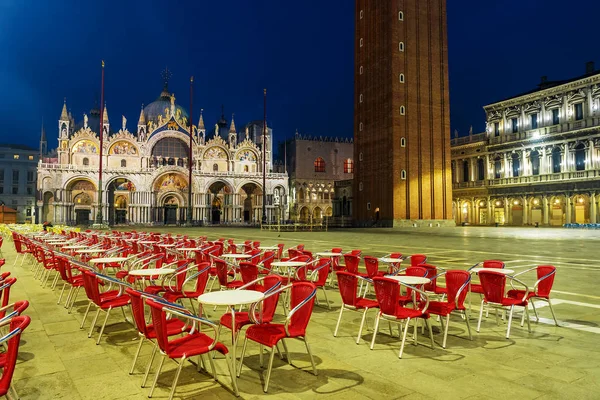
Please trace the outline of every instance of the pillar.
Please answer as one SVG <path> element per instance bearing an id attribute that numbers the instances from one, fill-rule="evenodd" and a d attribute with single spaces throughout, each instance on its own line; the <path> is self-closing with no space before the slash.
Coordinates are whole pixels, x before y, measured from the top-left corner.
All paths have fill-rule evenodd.
<path id="1" fill-rule="evenodd" d="M 565 219 L 565 223 L 567 224 L 571 223 L 571 219 L 572 202 L 571 195 L 567 193 L 566 198 L 565 212 L 566 214 Z"/>
<path id="2" fill-rule="evenodd" d="M 528 200 L 526 196 L 525 195 L 522 199 L 523 205 L 523 225 L 528 225 L 529 221 L 529 204 Z"/>
<path id="3" fill-rule="evenodd" d="M 508 226 L 512 221 L 512 216 L 513 215 L 509 214 L 509 202 L 507 197 L 505 197 L 503 198 L 504 202 L 504 206 L 505 222 Z"/>
<path id="4" fill-rule="evenodd" d="M 549 223 L 549 210 L 548 199 L 545 195 L 542 197 L 543 211 L 543 223 L 544 225 L 548 225 Z"/>
<path id="5" fill-rule="evenodd" d="M 590 219 L 590 223 L 596 223 L 596 215 L 597 207 L 596 203 L 595 192 L 590 193 L 590 213 L 589 211 Z"/>

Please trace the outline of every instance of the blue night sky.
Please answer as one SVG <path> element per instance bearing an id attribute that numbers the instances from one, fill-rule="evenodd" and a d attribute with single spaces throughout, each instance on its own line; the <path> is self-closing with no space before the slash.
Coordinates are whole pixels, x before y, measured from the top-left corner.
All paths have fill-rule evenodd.
<path id="1" fill-rule="evenodd" d="M 156 100 L 162 88 L 160 72 L 167 66 L 173 73 L 169 88 L 183 107 L 189 108 L 189 76 L 195 76 L 194 113 L 195 124 L 201 107 L 208 127 L 219 119 L 223 103 L 228 121 L 234 112 L 237 127 L 263 116 L 262 88 L 268 88 L 268 121 L 275 131 L 275 141 L 292 136 L 297 128 L 301 133 L 332 136 L 353 136 L 353 74 L 354 0 L 307 0 L 296 2 L 268 0 L 246 1 L 99 1 L 0 0 L 0 46 L 3 55 L 0 64 L 0 141 L 38 146 L 40 127 L 44 118 L 50 148 L 56 147 L 57 123 L 64 97 L 76 120 L 80 121 L 100 97 L 100 60 L 106 61 L 105 101 L 113 128 L 121 128 L 121 114 L 126 116 L 130 131 L 135 130 L 141 104 Z M 566 10 L 564 0 L 506 0 L 502 1 L 450 0 L 448 6 L 451 118 L 452 130 L 458 129 L 463 136 L 472 124 L 476 133 L 484 129 L 483 105 L 535 88 L 543 74 L 552 79 L 563 79 L 583 74 L 585 61 L 600 61 L 595 51 L 600 2 L 586 1 L 577 3 L 577 18 L 560 18 Z"/>

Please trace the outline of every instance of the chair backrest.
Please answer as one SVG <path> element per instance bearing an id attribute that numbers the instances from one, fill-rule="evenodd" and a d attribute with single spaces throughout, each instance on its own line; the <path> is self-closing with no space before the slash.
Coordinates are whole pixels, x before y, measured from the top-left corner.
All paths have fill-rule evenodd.
<path id="1" fill-rule="evenodd" d="M 360 259 L 358 255 L 349 254 L 345 254 L 344 257 L 346 269 L 346 271 L 354 274 L 358 273 L 358 268 Z"/>
<path id="2" fill-rule="evenodd" d="M 144 301 L 140 292 L 132 288 L 126 288 L 125 291 L 129 296 L 131 300 L 131 307 L 132 313 L 136 327 L 139 333 L 140 333 L 147 337 L 148 332 L 145 315 L 144 308 Z"/>
<path id="3" fill-rule="evenodd" d="M 10 290 L 12 286 L 17 280 L 17 278 L 12 277 L 4 279 L 1 283 L 0 281 L 0 287 L 1 307 L 5 307 L 9 304 L 10 296 Z"/>
<path id="4" fill-rule="evenodd" d="M 257 264 L 260 260 L 261 254 L 261 250 L 252 248 L 245 254 L 251 255 L 251 256 L 248 260 L 248 262 L 250 262 L 254 264 Z"/>
<path id="5" fill-rule="evenodd" d="M 408 276 L 423 277 L 427 277 L 427 269 L 421 265 L 417 266 L 413 266 L 406 268 L 405 273 Z"/>
<path id="6" fill-rule="evenodd" d="M 410 256 L 410 260 L 411 266 L 418 266 L 418 265 L 426 263 L 427 259 L 427 256 L 423 254 L 414 254 Z"/>
<path id="7" fill-rule="evenodd" d="M 216 269 L 216 274 L 219 282 L 221 286 L 223 286 L 227 285 L 228 279 L 228 270 L 229 270 L 228 266 L 224 260 L 218 258 L 214 258 L 213 261 L 214 265 Z"/>
<path id="8" fill-rule="evenodd" d="M 445 279 L 447 291 L 447 299 L 448 303 L 453 303 L 457 305 L 457 309 L 464 310 L 464 302 L 468 292 L 467 284 L 470 280 L 471 276 L 468 271 L 460 270 L 448 270 L 445 274 Z M 459 292 L 462 288 L 462 290 L 459 294 Z M 457 300 L 458 295 L 458 302 Z"/>
<path id="9" fill-rule="evenodd" d="M 398 258 L 396 259 L 402 258 L 402 253 L 398 252 L 394 252 L 396 253 L 390 253 L 389 257 L 392 258 Z"/>
<path id="10" fill-rule="evenodd" d="M 297 250 L 303 251 L 305 249 L 305 245 L 303 244 L 298 244 L 296 247 Z"/>
<path id="11" fill-rule="evenodd" d="M 196 264 L 197 268 L 197 272 L 195 274 L 196 284 L 194 296 L 198 296 L 204 293 L 210 274 L 210 262 L 204 262 L 202 263 Z"/>
<path id="12" fill-rule="evenodd" d="M 28 300 L 21 300 L 16 302 L 11 305 L 10 304 L 4 307 L 0 308 L 0 319 L 4 319 L 7 315 L 11 318 L 15 316 L 20 315 L 28 308 L 29 304 Z"/>
<path id="13" fill-rule="evenodd" d="M 379 271 L 379 269 L 378 258 L 371 256 L 364 256 L 363 258 L 367 272 L 368 276 L 371 278 L 375 276 L 376 276 Z"/>
<path id="14" fill-rule="evenodd" d="M 282 277 L 275 275 L 268 275 L 264 277 L 263 281 L 265 292 L 267 296 L 262 302 L 262 321 L 265 322 L 272 321 L 276 310 L 280 294 L 280 290 L 276 290 L 281 286 L 282 281 Z M 269 296 L 267 295 L 272 291 L 274 291 L 273 295 Z"/>
<path id="15" fill-rule="evenodd" d="M 67 271 L 66 271 L 69 265 L 68 260 L 66 257 L 58 255 L 56 258 L 57 269 L 59 273 L 62 280 L 68 282 L 69 282 L 69 276 L 67 275 Z"/>
<path id="16" fill-rule="evenodd" d="M 252 244 L 253 247 L 256 248 L 260 247 L 261 243 L 260 241 L 253 241 Z"/>
<path id="17" fill-rule="evenodd" d="M 333 253 L 341 253 L 343 252 L 342 248 L 332 248 L 331 251 Z"/>
<path id="18" fill-rule="evenodd" d="M 228 253 L 235 254 L 237 253 L 237 247 L 235 243 L 229 243 L 228 248 Z"/>
<path id="19" fill-rule="evenodd" d="M 362 250 L 354 249 L 355 250 L 351 250 L 349 254 L 352 255 L 360 257 L 362 254 Z"/>
<path id="20" fill-rule="evenodd" d="M 100 291 L 98 286 L 99 284 L 98 279 L 95 273 L 86 269 L 81 269 L 83 276 L 83 283 L 86 294 L 89 300 L 93 301 L 96 305 L 100 305 Z"/>
<path id="21" fill-rule="evenodd" d="M 163 305 L 151 299 L 146 299 L 146 304 L 150 307 L 153 327 L 155 331 L 156 337 L 157 342 L 159 347 L 163 352 L 167 353 L 168 345 L 167 322 L 166 313 L 163 309 Z"/>
<path id="22" fill-rule="evenodd" d="M 301 254 L 297 249 L 288 249 L 288 257 L 290 258 L 294 258 Z"/>
<path id="23" fill-rule="evenodd" d="M 239 263 L 239 267 L 242 281 L 246 283 L 252 282 L 258 278 L 258 268 L 256 264 L 249 262 L 244 261 Z M 254 290 L 255 285 L 248 287 L 249 290 Z"/>
<path id="24" fill-rule="evenodd" d="M 539 281 L 536 292 L 536 295 L 543 297 L 548 297 L 551 291 L 555 277 L 556 271 L 556 267 L 549 265 L 539 265 L 536 270 L 538 281 Z"/>
<path id="25" fill-rule="evenodd" d="M 311 317 L 314 306 L 316 291 L 315 285 L 309 282 L 296 282 L 292 284 L 291 293 L 291 300 L 290 307 L 293 312 L 288 317 L 288 323 L 287 327 L 289 332 L 294 335 L 303 336 Z"/>
<path id="26" fill-rule="evenodd" d="M 2 338 L 7 342 L 7 349 L 5 353 L 5 361 L 2 370 L 2 376 L 0 379 L 0 395 L 5 395 L 8 393 L 16 364 L 20 342 L 21 334 L 28 326 L 31 320 L 29 316 L 15 316 L 10 320 L 9 327 L 10 332 Z"/>
<path id="27" fill-rule="evenodd" d="M 266 251 L 263 255 L 261 261 L 260 261 L 264 269 L 270 271 L 272 267 L 271 265 L 274 260 L 275 256 L 275 252 L 273 251 Z"/>
<path id="28" fill-rule="evenodd" d="M 482 267 L 485 268 L 495 268 L 502 269 L 505 267 L 505 263 L 499 260 L 485 260 L 484 262 L 483 260 Z"/>
<path id="29" fill-rule="evenodd" d="M 398 281 L 389 278 L 381 277 L 373 277 L 373 284 L 381 313 L 387 315 L 395 315 L 399 305 L 400 286 Z"/>
<path id="30" fill-rule="evenodd" d="M 276 257 L 277 259 L 281 259 L 283 255 L 284 248 L 284 244 L 282 243 L 281 243 L 277 245 L 278 249 L 277 248 L 277 253 Z"/>
<path id="31" fill-rule="evenodd" d="M 437 267 L 429 264 L 423 263 L 425 264 L 421 264 L 417 267 L 421 267 L 426 269 L 426 273 L 425 277 L 431 280 L 430 281 L 430 282 L 424 285 L 424 290 L 429 291 L 435 291 L 435 290 L 437 286 L 437 278 L 435 278 L 438 274 L 438 272 Z"/>
<path id="32" fill-rule="evenodd" d="M 502 303 L 502 300 L 504 297 L 506 281 L 506 275 L 501 273 L 489 271 L 481 270 L 478 274 L 482 286 L 484 298 L 489 302 L 496 303 Z"/>
<path id="33" fill-rule="evenodd" d="M 312 280 L 316 287 L 324 287 L 327 282 L 331 268 L 332 262 L 330 259 L 324 258 L 319 260 L 315 268 L 315 271 L 317 275 L 316 280 Z"/>
<path id="34" fill-rule="evenodd" d="M 343 304 L 350 306 L 355 307 L 356 303 L 358 299 L 357 295 L 358 279 L 357 275 L 344 271 L 337 271 L 337 276 L 338 286 Z"/>

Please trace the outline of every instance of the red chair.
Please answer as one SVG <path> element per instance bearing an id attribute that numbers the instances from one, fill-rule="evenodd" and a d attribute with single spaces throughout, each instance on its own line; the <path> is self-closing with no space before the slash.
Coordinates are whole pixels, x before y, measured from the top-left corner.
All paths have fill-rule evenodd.
<path id="1" fill-rule="evenodd" d="M 29 306 L 29 302 L 26 300 L 22 300 L 9 304 L 0 308 L 0 321 L 13 318 L 13 317 L 21 315 Z M 5 353 L 0 353 L 0 366 L 2 363 L 2 358 Z"/>
<path id="2" fill-rule="evenodd" d="M 344 256 L 345 266 L 345 270 L 350 273 L 357 274 L 363 277 L 367 277 L 368 275 L 363 273 L 359 273 L 358 268 L 359 268 L 360 258 L 358 255 L 350 254 L 345 254 Z"/>
<path id="3" fill-rule="evenodd" d="M 468 271 L 472 270 L 474 268 L 478 267 L 485 268 L 504 269 L 505 267 L 504 262 L 497 260 L 488 260 L 478 263 L 469 268 Z M 481 284 L 477 284 L 471 283 L 469 291 L 473 293 L 483 294 L 483 289 Z"/>
<path id="4" fill-rule="evenodd" d="M 4 320 L 0 325 L 1 326 L 9 325 L 9 333 L 0 338 L 0 344 L 6 345 L 6 350 L 4 354 L 4 362 L 2 366 L 2 375 L 0 379 L 0 396 L 5 396 L 10 399 L 14 396 L 17 400 L 19 397 L 15 390 L 11 385 L 19 350 L 21 334 L 28 326 L 31 320 L 29 316 L 16 316 L 12 318 Z M 12 388 L 12 394 L 10 393 Z"/>
<path id="5" fill-rule="evenodd" d="M 344 270 L 344 266 L 340 266 L 339 261 L 340 258 L 342 254 L 342 248 L 332 248 L 331 251 L 333 253 L 338 253 L 341 255 L 337 256 L 331 257 L 332 263 L 332 271 L 335 272 L 339 271 Z"/>
<path id="6" fill-rule="evenodd" d="M 266 251 L 263 255 L 259 263 L 259 275 L 265 275 L 270 274 L 271 269 L 271 265 L 275 258 L 275 252 L 271 251 Z"/>
<path id="7" fill-rule="evenodd" d="M 367 312 L 370 309 L 379 307 L 377 301 L 364 298 L 357 295 L 358 289 L 358 280 L 366 280 L 365 278 L 343 271 L 338 271 L 337 274 L 338 287 L 341 295 L 342 303 L 339 316 L 333 336 L 337 338 L 337 335 L 342 316 L 344 310 L 348 310 L 360 312 L 363 314 L 356 342 L 358 345 L 359 343 L 365 321 Z"/>
<path id="8" fill-rule="evenodd" d="M 329 276 L 331 265 L 331 259 L 323 258 L 298 269 L 297 268 L 296 281 L 307 281 L 313 283 L 318 288 L 322 289 L 328 309 L 331 309 L 325 288 Z M 320 305 L 318 297 L 315 297 L 317 305 Z"/>
<path id="9" fill-rule="evenodd" d="M 277 245 L 278 249 L 277 250 L 276 257 L 279 261 L 281 259 L 283 255 L 284 247 L 285 247 L 283 243 Z"/>
<path id="10" fill-rule="evenodd" d="M 133 374 L 138 357 L 143 344 L 147 340 L 154 345 L 152 355 L 147 367 L 142 385 L 144 388 L 156 351 L 157 347 L 153 340 L 156 339 L 156 331 L 154 325 L 146 323 L 146 319 L 144 307 L 145 303 L 144 298 L 155 298 L 154 296 L 140 292 L 132 288 L 126 288 L 125 291 L 130 297 L 132 313 L 135 325 L 138 331 L 138 336 L 139 344 L 136 352 L 133 361 L 129 374 Z M 167 336 L 174 336 L 189 331 L 191 327 L 180 320 L 176 318 L 167 319 L 165 328 Z M 177 305 L 171 305 L 174 307 Z"/>
<path id="11" fill-rule="evenodd" d="M 164 300 L 174 303 L 184 298 L 189 299 L 192 309 L 195 313 L 194 301 L 199 296 L 205 292 L 206 286 L 208 281 L 210 269 L 211 268 L 209 263 L 205 262 L 192 267 L 188 267 L 188 270 L 192 270 L 192 268 L 196 268 L 197 272 L 193 273 L 192 275 L 187 277 L 181 286 L 183 290 L 177 291 L 168 291 L 163 294 Z M 187 283 L 195 280 L 194 290 L 189 291 L 184 289 Z"/>
<path id="12" fill-rule="evenodd" d="M 483 290 L 483 299 L 481 305 L 477 329 L 479 333 L 484 305 L 490 306 L 496 309 L 506 310 L 504 309 L 509 306 L 509 314 L 506 334 L 506 338 L 509 339 L 514 307 L 516 306 L 523 307 L 527 321 L 528 331 L 531 332 L 528 308 L 528 295 L 530 291 L 528 287 L 523 282 L 516 278 L 502 273 L 482 270 L 478 274 Z M 506 283 L 507 278 L 511 280 L 511 287 L 515 281 L 524 287 L 523 296 L 518 298 L 508 297 L 505 295 Z"/>
<path id="13" fill-rule="evenodd" d="M 425 263 L 418 266 L 426 269 L 426 273 L 425 277 L 431 280 L 430 282 L 424 285 L 424 290 L 439 295 L 445 296 L 447 293 L 447 287 L 441 287 L 437 285 L 437 279 L 439 275 L 444 275 L 444 273 L 438 275 L 438 267 Z"/>
<path id="14" fill-rule="evenodd" d="M 254 281 L 250 282 L 236 290 L 248 289 L 253 291 L 252 287 L 260 286 L 264 290 L 265 296 L 258 304 L 260 311 L 260 318 L 254 318 L 254 321 L 259 320 L 259 323 L 268 323 L 272 322 L 276 309 L 279 298 L 282 281 L 281 277 L 274 275 L 269 275 L 264 277 L 258 278 Z M 236 338 L 235 341 L 237 344 L 237 338 L 242 328 L 247 325 L 254 323 L 250 314 L 256 313 L 256 305 L 252 305 L 249 312 L 234 311 L 235 315 L 235 330 L 233 327 L 231 310 L 229 309 L 220 319 L 220 324 L 218 334 L 219 336 L 221 327 L 224 327 L 232 331 Z"/>
<path id="15" fill-rule="evenodd" d="M 398 358 L 402 358 L 406 337 L 411 319 L 415 320 L 414 327 L 414 344 L 417 345 L 417 319 L 423 319 L 428 326 L 432 349 L 434 345 L 431 325 L 427 323 L 429 316 L 428 312 L 429 298 L 425 292 L 415 287 L 403 284 L 395 280 L 384 277 L 374 277 L 373 282 L 380 311 L 377 315 L 373 336 L 370 347 L 372 351 L 378 333 L 380 318 L 391 322 L 402 324 L 405 320 L 405 326 L 400 350 Z M 405 286 L 415 292 L 419 295 L 419 300 L 415 302 L 415 308 L 408 308 L 401 305 L 400 298 L 400 286 Z"/>
<path id="16" fill-rule="evenodd" d="M 216 272 L 217 278 L 219 282 L 221 290 L 228 289 L 234 289 L 243 286 L 244 282 L 240 280 L 235 280 L 229 281 L 229 276 L 235 276 L 235 266 L 231 266 L 223 260 L 219 258 L 214 258 L 213 261 L 216 268 Z"/>
<path id="17" fill-rule="evenodd" d="M 527 300 L 534 299 L 540 299 L 548 302 L 556 327 L 558 323 L 551 303 L 550 296 L 556 272 L 556 267 L 549 265 L 542 265 L 517 273 L 512 276 L 515 277 L 531 271 L 536 271 L 537 276 L 537 280 L 529 293 L 527 293 Z M 508 291 L 507 296 L 513 298 L 523 298 L 524 294 L 524 290 L 514 288 Z M 533 300 L 531 303 L 537 320 L 540 321 Z M 523 319 L 521 322 L 521 326 L 523 326 Z"/>
<path id="18" fill-rule="evenodd" d="M 144 291 L 151 294 L 157 294 L 169 291 L 175 293 L 181 292 L 189 269 L 195 269 L 195 266 L 189 267 L 191 260 L 187 260 L 178 260 L 169 264 L 165 265 L 165 268 L 175 269 L 175 272 L 162 280 L 160 285 L 150 285 L 145 288 Z M 151 279 L 155 279 L 157 277 L 151 277 Z"/>
<path id="19" fill-rule="evenodd" d="M 283 324 L 271 323 L 262 323 L 250 326 L 246 332 L 245 339 L 240 362 L 240 373 L 248 341 L 249 340 L 253 341 L 261 345 L 261 360 L 262 358 L 262 346 L 267 346 L 270 350 L 270 359 L 264 386 L 264 392 L 267 392 L 272 368 L 275 351 L 275 346 L 282 340 L 288 361 L 291 364 L 290 354 L 285 343 L 284 339 L 293 338 L 301 340 L 305 343 L 306 348 L 310 358 L 314 375 L 317 375 L 316 366 L 308 343 L 306 339 L 306 330 L 313 310 L 316 293 L 316 288 L 312 283 L 306 282 L 296 282 L 291 285 L 286 286 L 283 290 L 291 287 L 291 310 Z"/>
<path id="20" fill-rule="evenodd" d="M 427 269 L 421 265 L 417 267 L 409 267 L 404 270 L 404 275 L 408 276 L 423 277 L 427 277 Z M 410 287 L 407 287 L 405 295 L 400 295 L 399 300 L 402 305 L 413 303 L 413 294 Z"/>
<path id="21" fill-rule="evenodd" d="M 239 268 L 242 281 L 245 287 L 246 287 L 250 290 L 254 290 L 264 292 L 266 287 L 256 283 L 249 286 L 248 285 L 253 282 L 257 282 L 260 273 L 263 268 L 257 265 L 250 262 L 243 261 L 239 263 Z M 263 269 L 263 275 L 265 272 Z M 271 271 L 266 271 L 267 273 Z"/>
<path id="22" fill-rule="evenodd" d="M 61 256 L 56 256 L 57 266 L 58 271 L 60 276 L 64 283 L 58 300 L 56 304 L 60 304 L 66 287 L 68 286 L 70 287 L 65 304 L 65 308 L 67 308 L 70 302 L 71 297 L 75 288 L 83 286 L 83 276 L 80 274 L 73 275 L 71 265 L 67 257 Z"/>
<path id="23" fill-rule="evenodd" d="M 109 316 L 112 309 L 125 307 L 130 304 L 130 297 L 123 293 L 123 289 L 122 282 L 112 278 L 103 275 L 97 274 L 89 270 L 82 269 L 83 276 L 84 288 L 88 297 L 89 303 L 80 326 L 82 330 L 91 307 L 93 303 L 97 308 L 96 314 L 92 322 L 88 336 L 90 339 L 101 309 L 107 313 L 100 331 L 96 344 L 99 344 Z M 119 285 L 119 290 L 112 290 L 102 293 L 100 290 L 101 280 Z"/>
<path id="24" fill-rule="evenodd" d="M 446 301 L 430 301 L 427 312 L 442 317 L 446 317 L 446 322 L 444 328 L 444 319 L 440 319 L 444 333 L 442 348 L 446 348 L 446 345 L 450 316 L 454 312 L 458 312 L 463 316 L 466 323 L 469 335 L 469 339 L 472 340 L 469 318 L 466 314 L 466 310 L 463 304 L 468 293 L 468 287 L 471 277 L 468 271 L 461 270 L 451 270 L 445 272 L 447 294 Z"/>
<path id="25" fill-rule="evenodd" d="M 157 343 L 161 351 L 162 357 L 156 373 L 154 381 L 148 396 L 151 398 L 166 357 L 178 362 L 178 367 L 172 385 L 169 400 L 173 398 L 181 370 L 187 359 L 196 356 L 201 356 L 216 350 L 225 356 L 232 382 L 234 393 L 238 395 L 237 385 L 235 379 L 233 366 L 229 359 L 227 347 L 215 339 L 200 331 L 200 327 L 205 328 L 212 328 L 216 338 L 217 327 L 213 322 L 169 306 L 149 298 L 145 302 L 150 306 L 153 324 L 156 334 Z M 170 340 L 167 328 L 168 313 L 174 317 L 184 319 L 192 326 L 191 330 L 182 337 Z M 216 372 L 214 366 L 213 357 L 209 356 L 208 361 L 212 368 L 214 379 L 217 380 Z"/>
<path id="26" fill-rule="evenodd" d="M 9 303 L 10 299 L 10 290 L 11 288 L 17 280 L 17 278 L 11 277 L 12 278 L 7 277 L 1 281 L 0 282 L 0 304 L 2 308 L 6 307 Z"/>
<path id="27" fill-rule="evenodd" d="M 4 237 L 0 236 L 0 257 L 4 258 L 3 251 L 2 253 L 2 248 Z"/>
<path id="28" fill-rule="evenodd" d="M 418 266 L 427 262 L 427 256 L 422 254 L 414 254 L 410 256 L 409 257 L 411 266 Z"/>

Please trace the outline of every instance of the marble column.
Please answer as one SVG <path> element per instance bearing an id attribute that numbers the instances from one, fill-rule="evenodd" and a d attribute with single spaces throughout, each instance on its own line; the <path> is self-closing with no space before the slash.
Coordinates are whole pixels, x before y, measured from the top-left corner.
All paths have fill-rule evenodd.
<path id="1" fill-rule="evenodd" d="M 566 197 L 565 211 L 566 215 L 565 216 L 565 223 L 567 224 L 571 223 L 572 218 L 571 214 L 572 210 L 572 200 L 569 193 Z"/>
<path id="2" fill-rule="evenodd" d="M 548 225 L 549 223 L 549 209 L 548 198 L 544 195 L 542 199 L 543 209 L 543 223 L 544 225 Z"/>
<path id="3" fill-rule="evenodd" d="M 590 223 L 597 223 L 596 216 L 597 210 L 597 206 L 596 201 L 595 192 L 590 193 L 590 208 L 589 212 L 590 218 Z"/>

